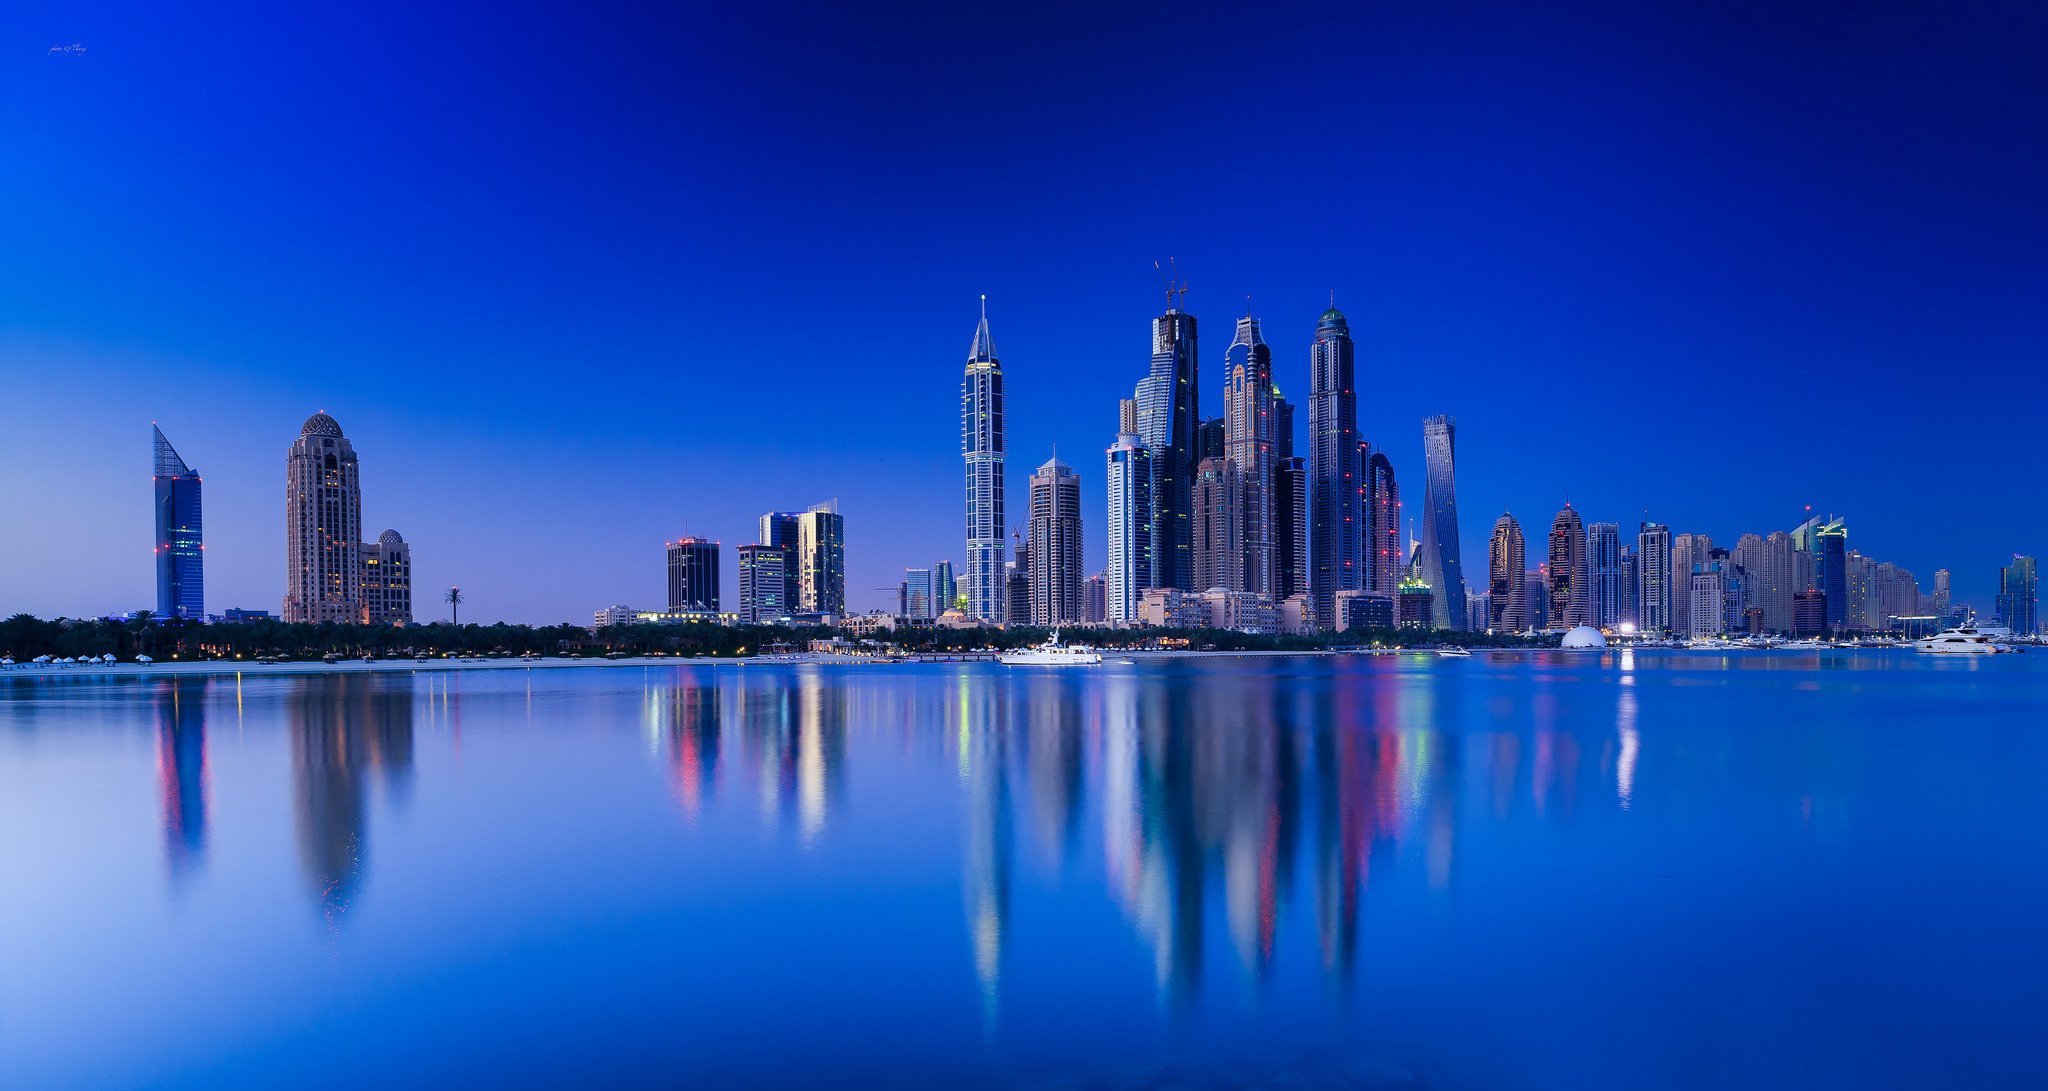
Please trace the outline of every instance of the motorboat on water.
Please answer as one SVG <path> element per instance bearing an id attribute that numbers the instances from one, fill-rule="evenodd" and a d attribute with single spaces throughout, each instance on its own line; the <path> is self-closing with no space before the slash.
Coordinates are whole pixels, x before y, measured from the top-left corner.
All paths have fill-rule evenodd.
<path id="1" fill-rule="evenodd" d="M 1008 665 L 1033 665 L 1056 666 L 1099 665 L 1104 661 L 1099 651 L 1087 645 L 1068 645 L 1062 643 L 1059 631 L 1055 630 L 1044 644 L 1005 652 L 998 656 L 999 662 Z"/>
<path id="2" fill-rule="evenodd" d="M 1437 656 L 1444 658 L 1470 658 L 1473 654 L 1467 649 L 1462 647 L 1450 645 L 1445 645 L 1436 649 Z"/>
<path id="3" fill-rule="evenodd" d="M 1964 626 L 1946 629 L 1918 642 L 1913 646 L 1920 652 L 1939 654 L 1994 654 L 2009 651 L 2007 647 L 1996 642 L 1973 627 Z"/>

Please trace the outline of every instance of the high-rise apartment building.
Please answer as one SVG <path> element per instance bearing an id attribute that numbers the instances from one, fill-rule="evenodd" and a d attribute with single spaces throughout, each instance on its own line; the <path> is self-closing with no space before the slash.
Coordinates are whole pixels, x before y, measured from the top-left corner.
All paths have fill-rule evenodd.
<path id="1" fill-rule="evenodd" d="M 1194 580 L 1199 591 L 1213 589 L 1236 590 L 1241 578 L 1239 568 L 1244 556 L 1239 546 L 1242 526 L 1236 501 L 1238 479 L 1227 458 L 1210 458 L 1202 461 L 1197 468 L 1193 496 Z"/>
<path id="2" fill-rule="evenodd" d="M 1086 620 L 1082 596 L 1083 564 L 1082 524 L 1079 477 L 1071 467 L 1055 458 L 1041 465 L 1031 476 L 1029 487 L 1030 516 L 1031 620 L 1038 627 L 1080 623 Z"/>
<path id="3" fill-rule="evenodd" d="M 1451 417 L 1440 415 L 1424 419 L 1425 487 L 1420 570 L 1422 578 L 1437 591 L 1434 603 L 1437 628 L 1460 629 L 1466 625 L 1465 586 L 1460 550 L 1455 493 L 1455 422 Z"/>
<path id="4" fill-rule="evenodd" d="M 1275 513 L 1274 578 L 1273 596 L 1278 602 L 1308 591 L 1308 473 L 1305 459 L 1289 455 L 1279 459 L 1275 469 L 1274 504 Z"/>
<path id="5" fill-rule="evenodd" d="M 1383 452 L 1372 452 L 1364 464 L 1364 481 L 1363 587 L 1376 592 L 1392 593 L 1397 591 L 1405 568 L 1400 532 L 1401 518 L 1401 502 L 1391 462 Z"/>
<path id="6" fill-rule="evenodd" d="M 2011 565 L 2002 568 L 2000 574 L 2000 589 L 1997 602 L 1999 616 L 2006 626 L 2016 635 L 2026 636 L 2041 632 L 2038 611 L 2038 580 L 2036 558 L 2015 554 Z"/>
<path id="7" fill-rule="evenodd" d="M 159 428 L 153 425 L 153 480 L 155 536 L 156 614 L 163 618 L 181 617 L 197 620 L 204 618 L 202 479 L 182 459 Z"/>
<path id="8" fill-rule="evenodd" d="M 1107 587 L 1105 573 L 1099 572 L 1087 577 L 1083 584 L 1084 620 L 1092 624 L 1099 624 L 1107 622 Z"/>
<path id="9" fill-rule="evenodd" d="M 1592 624 L 1590 565 L 1588 561 L 1586 534 L 1580 515 L 1567 503 L 1554 518 L 1548 545 L 1548 622 L 1555 627 L 1568 628 Z"/>
<path id="10" fill-rule="evenodd" d="M 1194 590 L 1193 491 L 1195 470 L 1196 428 L 1199 420 L 1196 320 L 1181 309 L 1186 287 L 1169 284 L 1167 311 L 1152 322 L 1152 355 L 1149 373 L 1138 385 L 1135 398 L 1138 433 L 1151 453 L 1152 570 L 1145 586 Z"/>
<path id="11" fill-rule="evenodd" d="M 739 583 L 739 618 L 745 624 L 769 624 L 794 612 L 787 595 L 788 587 L 789 551 L 782 547 L 765 544 L 747 544 L 737 548 Z"/>
<path id="12" fill-rule="evenodd" d="M 362 589 L 365 619 L 368 624 L 404 626 L 412 623 L 412 577 L 409 546 L 395 530 L 385 530 L 375 543 L 367 543 L 362 547 L 363 573 Z"/>
<path id="13" fill-rule="evenodd" d="M 835 502 L 813 506 L 798 517 L 796 558 L 799 575 L 799 608 L 806 613 L 843 614 L 846 610 L 844 544 L 844 524 Z"/>
<path id="14" fill-rule="evenodd" d="M 297 623 L 359 623 L 363 620 L 362 583 L 361 501 L 357 454 L 334 418 L 321 411 L 308 418 L 288 454 L 286 507 L 287 553 L 286 593 L 282 609 L 283 621 Z"/>
<path id="15" fill-rule="evenodd" d="M 1006 590 L 1007 598 L 1005 609 L 1008 624 L 1023 625 L 1029 622 L 1032 607 L 1031 578 L 1033 572 L 1030 545 L 1014 530 L 1013 535 L 1017 540 L 1013 543 L 1012 558 L 1008 565 L 1006 575 Z"/>
<path id="16" fill-rule="evenodd" d="M 1315 628 L 1327 630 L 1335 629 L 1335 594 L 1367 587 L 1366 559 L 1368 548 L 1362 437 L 1358 431 L 1354 346 L 1345 316 L 1332 305 L 1319 319 L 1311 349 L 1311 381 L 1309 401 L 1308 473 L 1309 477 L 1308 520 L 1309 594 Z"/>
<path id="17" fill-rule="evenodd" d="M 1003 582 L 1005 541 L 1005 450 L 1003 373 L 992 343 L 983 295 L 982 313 L 970 350 L 962 385 L 962 448 L 967 478 L 967 558 L 966 563 L 967 613 L 973 618 L 996 623 L 1003 621 L 1006 598 Z"/>
<path id="18" fill-rule="evenodd" d="M 1637 544 L 1631 543 L 1622 547 L 1620 561 L 1621 607 L 1616 624 L 1640 627 L 1641 567 Z"/>
<path id="19" fill-rule="evenodd" d="M 1944 568 L 1935 571 L 1933 582 L 1933 613 L 1940 618 L 1948 618 L 1952 605 L 1952 578 L 1950 570 Z"/>
<path id="20" fill-rule="evenodd" d="M 1647 633 L 1674 631 L 1672 614 L 1673 576 L 1672 538 L 1667 525 L 1645 521 L 1640 524 L 1637 542 L 1638 592 L 1637 624 L 1640 631 Z M 1686 583 L 1689 589 L 1689 571 Z"/>
<path id="21" fill-rule="evenodd" d="M 1750 577 L 1757 583 L 1757 600 L 1763 611 L 1763 625 L 1766 630 L 1774 632 L 1790 632 L 1794 630 L 1793 596 L 1797 591 L 1808 589 L 1801 584 L 1791 536 L 1785 531 L 1775 531 L 1764 538 L 1761 561 Z"/>
<path id="22" fill-rule="evenodd" d="M 1690 593 L 1682 633 L 1696 638 L 1720 635 L 1727 631 L 1726 621 L 1724 571 L 1720 563 L 1705 558 L 1704 552 L 1701 559 L 1693 565 L 1689 579 Z M 1679 542 L 1674 542 L 1674 560 L 1681 547 Z M 1680 535 L 1680 541 L 1688 537 L 1705 537 Z"/>
<path id="23" fill-rule="evenodd" d="M 1617 523 L 1597 522 L 1587 527 L 1587 564 L 1589 576 L 1589 624 L 1599 629 L 1613 629 L 1622 622 L 1625 603 L 1622 562 L 1623 551 Z"/>
<path id="24" fill-rule="evenodd" d="M 720 571 L 719 544 L 700 537 L 686 537 L 666 544 L 667 610 L 671 613 L 694 612 L 717 612 L 720 608 Z"/>
<path id="25" fill-rule="evenodd" d="M 1526 585 L 1525 560 L 1525 538 L 1517 520 L 1510 513 L 1504 513 L 1495 523 L 1489 544 L 1488 627 L 1494 630 L 1514 632 L 1528 628 L 1531 623 Z"/>
<path id="26" fill-rule="evenodd" d="M 1228 589 L 1275 597 L 1275 477 L 1276 417 L 1270 348 L 1263 339 L 1258 320 L 1248 314 L 1238 320 L 1233 341 L 1225 353 L 1226 456 L 1234 479 L 1234 513 L 1240 557 L 1231 568 L 1237 583 Z"/>
<path id="27" fill-rule="evenodd" d="M 1108 564 L 1105 570 L 1108 621 L 1128 623 L 1137 621 L 1139 601 L 1151 571 L 1151 513 L 1150 490 L 1152 479 L 1149 450 L 1136 433 L 1124 432 L 1107 452 Z"/>
<path id="28" fill-rule="evenodd" d="M 1671 603 L 1671 630 L 1678 635 L 1689 635 L 1694 632 L 1691 610 L 1694 597 L 1691 593 L 1691 576 L 1696 566 L 1708 561 L 1713 544 L 1710 536 L 1703 534 L 1678 534 L 1671 539 L 1671 576 L 1673 592 Z"/>

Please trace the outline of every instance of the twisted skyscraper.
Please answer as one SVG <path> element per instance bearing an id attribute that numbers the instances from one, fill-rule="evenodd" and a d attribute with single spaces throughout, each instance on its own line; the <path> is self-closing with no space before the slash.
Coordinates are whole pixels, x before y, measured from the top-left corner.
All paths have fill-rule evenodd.
<path id="1" fill-rule="evenodd" d="M 998 624 L 1005 619 L 1005 459 L 1003 379 L 1000 363 L 994 352 L 986 314 L 986 297 L 982 296 L 982 313 L 970 350 L 962 386 L 962 446 L 966 469 L 967 501 L 967 551 L 965 579 L 968 616 Z"/>
<path id="2" fill-rule="evenodd" d="M 1433 624 L 1437 629 L 1467 629 L 1466 601 L 1459 541 L 1454 477 L 1455 422 L 1451 417 L 1441 415 L 1424 418 L 1425 473 L 1424 512 L 1420 550 L 1420 576 L 1434 589 Z"/>
<path id="3" fill-rule="evenodd" d="M 1275 510 L 1274 506 L 1276 413 L 1270 349 L 1263 339 L 1257 319 L 1248 314 L 1238 321 L 1234 338 L 1225 355 L 1226 456 L 1234 486 L 1232 517 L 1239 556 L 1231 566 L 1236 580 L 1229 589 L 1273 596 L 1275 585 Z"/>

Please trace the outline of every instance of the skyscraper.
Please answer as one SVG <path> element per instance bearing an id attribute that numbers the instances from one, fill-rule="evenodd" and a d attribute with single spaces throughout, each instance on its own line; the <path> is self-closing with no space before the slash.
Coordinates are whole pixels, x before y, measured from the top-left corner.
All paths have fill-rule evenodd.
<path id="1" fill-rule="evenodd" d="M 1589 624 L 1602 629 L 1611 629 L 1619 625 L 1624 617 L 1625 597 L 1622 580 L 1622 548 L 1618 524 L 1598 521 L 1588 528 Z"/>
<path id="2" fill-rule="evenodd" d="M 1933 585 L 1933 613 L 1940 618 L 1946 618 L 1949 614 L 1952 603 L 1952 576 L 1950 570 L 1944 568 L 1935 571 Z"/>
<path id="3" fill-rule="evenodd" d="M 738 547 L 739 581 L 739 613 L 741 622 L 749 624 L 766 624 L 791 614 L 792 609 L 786 597 L 788 584 L 787 575 L 789 554 L 785 548 L 764 544 L 749 544 Z"/>
<path id="4" fill-rule="evenodd" d="M 409 546 L 395 530 L 385 530 L 376 542 L 363 545 L 364 574 L 362 583 L 365 619 L 369 624 L 405 626 L 412 623 L 412 590 Z"/>
<path id="5" fill-rule="evenodd" d="M 156 615 L 165 618 L 177 617 L 200 619 L 204 617 L 202 482 L 200 476 L 183 461 L 159 428 L 153 425 L 153 469 L 156 587 Z"/>
<path id="6" fill-rule="evenodd" d="M 1151 370 L 1136 390 L 1138 432 L 1152 454 L 1152 569 L 1145 586 L 1194 590 L 1192 520 L 1196 428 L 1199 421 L 1196 319 L 1180 309 L 1186 289 L 1184 285 L 1168 284 L 1166 312 L 1153 320 Z"/>
<path id="7" fill-rule="evenodd" d="M 1107 451 L 1108 561 L 1106 572 L 1106 612 L 1109 622 L 1135 622 L 1138 617 L 1138 604 L 1151 569 L 1151 514 L 1150 491 L 1152 480 L 1150 452 L 1138 435 L 1128 432 L 1119 435 L 1116 443 Z"/>
<path id="8" fill-rule="evenodd" d="M 1637 624 L 1640 631 L 1647 633 L 1669 631 L 1673 628 L 1672 611 L 1673 589 L 1672 540 L 1668 525 L 1644 521 L 1640 524 L 1636 553 L 1638 572 L 1638 591 Z M 1688 595 L 1690 586 L 1688 573 L 1687 581 Z"/>
<path id="9" fill-rule="evenodd" d="M 1567 503 L 1554 518 L 1549 537 L 1548 562 L 1549 587 L 1547 620 L 1552 627 L 1567 628 L 1590 625 L 1592 621 L 1590 582 L 1586 535 L 1580 515 Z"/>
<path id="10" fill-rule="evenodd" d="M 1489 628 L 1509 632 L 1520 631 L 1530 626 L 1526 588 L 1525 559 L 1525 538 L 1517 520 L 1510 513 L 1504 513 L 1495 523 L 1489 545 Z"/>
<path id="11" fill-rule="evenodd" d="M 799 577 L 799 609 L 808 613 L 842 614 L 846 609 L 843 517 L 836 511 L 836 502 L 814 506 L 797 517 L 797 542 L 795 554 Z"/>
<path id="12" fill-rule="evenodd" d="M 1273 597 L 1274 586 L 1275 515 L 1273 497 L 1275 466 L 1275 410 L 1270 347 L 1264 342 L 1257 319 L 1248 314 L 1238 320 L 1234 338 L 1225 355 L 1226 454 L 1235 481 L 1234 512 L 1240 556 L 1232 572 L 1237 581 L 1230 589 Z"/>
<path id="13" fill-rule="evenodd" d="M 2038 582 L 2036 558 L 2015 554 L 2011 565 L 2001 568 L 2000 589 L 1998 597 L 1998 612 L 2005 625 L 2016 635 L 2033 635 L 2040 631 L 2038 612 Z"/>
<path id="14" fill-rule="evenodd" d="M 1086 620 L 1081 592 L 1083 575 L 1082 525 L 1079 478 L 1072 468 L 1053 457 L 1031 475 L 1029 489 L 1030 514 L 1031 620 L 1038 627 L 1080 623 Z"/>
<path id="15" fill-rule="evenodd" d="M 1840 627 L 1846 624 L 1848 600 L 1846 527 L 1841 520 L 1831 519 L 1814 532 L 1817 577 L 1820 588 L 1826 597 L 1825 606 L 1829 627 Z"/>
<path id="16" fill-rule="evenodd" d="M 1274 502 L 1275 524 L 1273 599 L 1282 601 L 1297 594 L 1305 594 L 1308 588 L 1307 523 L 1308 473 L 1304 458 L 1289 456 L 1279 458 L 1275 471 Z"/>
<path id="17" fill-rule="evenodd" d="M 1776 632 L 1792 632 L 1795 624 L 1793 595 L 1798 591 L 1807 589 L 1799 584 L 1791 536 L 1786 531 L 1775 531 L 1764 538 L 1762 557 L 1758 570 L 1750 575 L 1758 587 L 1758 603 L 1763 611 L 1763 623 L 1766 630 Z"/>
<path id="18" fill-rule="evenodd" d="M 1004 584 L 1005 468 L 1004 398 L 1002 369 L 992 346 L 983 295 L 982 313 L 970 350 L 962 386 L 962 445 L 967 477 L 967 555 L 965 576 L 968 616 L 999 624 L 1004 618 L 1006 599 Z"/>
<path id="19" fill-rule="evenodd" d="M 336 420 L 322 411 L 308 418 L 288 454 L 286 510 L 287 550 L 286 593 L 282 609 L 283 621 L 297 623 L 359 623 L 363 620 L 362 581 L 361 502 L 358 457 Z"/>
<path id="20" fill-rule="evenodd" d="M 769 512 L 759 518 L 759 544 L 781 549 L 784 554 L 785 585 L 780 605 L 783 614 L 794 614 L 803 611 L 802 582 L 798 550 L 799 529 L 802 513 L 792 512 Z"/>
<path id="21" fill-rule="evenodd" d="M 1354 348 L 1345 316 L 1333 306 L 1320 316 L 1311 350 L 1308 456 L 1309 494 L 1309 592 L 1315 627 L 1322 630 L 1335 629 L 1335 593 L 1366 588 L 1364 540 L 1369 531 L 1364 509 L 1362 442 L 1358 432 Z"/>
<path id="22" fill-rule="evenodd" d="M 1675 634 L 1690 635 L 1695 632 L 1691 611 L 1692 604 L 1697 596 L 1693 595 L 1691 576 L 1698 566 L 1707 562 L 1713 546 L 1710 536 L 1703 534 L 1678 534 L 1671 539 L 1670 564 L 1672 594 L 1670 627 Z M 1705 631 L 1719 632 L 1717 627 Z M 1717 581 L 1714 586 L 1718 594 L 1719 586 Z"/>
<path id="23" fill-rule="evenodd" d="M 1617 623 L 1639 627 L 1640 607 L 1642 587 L 1638 547 L 1632 543 L 1622 547 L 1620 560 L 1621 608 Z"/>
<path id="24" fill-rule="evenodd" d="M 1238 590 L 1241 577 L 1239 566 L 1243 559 L 1239 536 L 1242 529 L 1236 495 L 1238 480 L 1229 461 L 1223 458 L 1208 458 L 1198 464 L 1193 495 L 1193 510 L 1194 579 L 1197 590 L 1215 589 Z"/>
<path id="25" fill-rule="evenodd" d="M 933 616 L 935 617 L 954 607 L 958 596 L 958 587 L 953 563 L 949 560 L 942 560 L 935 563 L 932 568 L 933 592 Z"/>
<path id="26" fill-rule="evenodd" d="M 1395 593 L 1403 574 L 1403 553 L 1400 537 L 1401 503 L 1391 463 L 1383 452 L 1373 452 L 1365 462 L 1364 477 L 1365 532 L 1362 539 L 1364 560 L 1363 587 L 1376 592 Z"/>
<path id="27" fill-rule="evenodd" d="M 929 619 L 937 616 L 934 606 L 933 571 L 929 568 L 906 568 L 903 583 L 903 601 L 901 605 L 902 616 L 915 619 Z"/>
<path id="28" fill-rule="evenodd" d="M 1464 577 L 1460 555 L 1454 477 L 1455 445 L 1455 421 L 1448 416 L 1440 415 L 1424 419 L 1425 481 L 1421 577 L 1437 591 L 1434 603 L 1437 628 L 1462 629 L 1466 624 Z"/>
<path id="29" fill-rule="evenodd" d="M 1021 625 L 1028 623 L 1031 616 L 1031 558 L 1030 545 L 1014 530 L 1012 535 L 1017 537 L 1006 571 L 1006 600 L 1005 610 L 1008 624 Z"/>
<path id="30" fill-rule="evenodd" d="M 720 608 L 719 590 L 720 582 L 718 543 L 699 537 L 686 537 L 666 544 L 667 610 L 672 613 L 687 612 L 717 612 Z"/>

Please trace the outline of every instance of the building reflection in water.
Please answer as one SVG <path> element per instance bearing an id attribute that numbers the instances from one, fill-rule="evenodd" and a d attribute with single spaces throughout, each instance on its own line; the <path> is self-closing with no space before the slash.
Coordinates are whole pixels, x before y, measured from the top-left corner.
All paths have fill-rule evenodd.
<path id="1" fill-rule="evenodd" d="M 413 772 L 414 680 L 410 673 L 343 675 L 299 680 L 287 701 L 291 723 L 297 830 L 302 863 L 324 916 L 337 925 L 352 902 L 364 868 L 367 851 L 366 793 L 373 782 L 395 798 L 405 795 Z"/>
<path id="2" fill-rule="evenodd" d="M 963 789 L 965 842 L 963 869 L 964 901 L 975 973 L 981 991 L 984 1031 L 992 1033 L 1000 1013 L 1000 990 L 1011 896 L 1014 843 L 1010 797 L 1011 692 L 1004 680 L 970 680 L 963 674 L 959 680 L 958 700 L 947 705 L 956 722 L 950 731 L 960 748 L 958 760 Z"/>
<path id="3" fill-rule="evenodd" d="M 155 683 L 154 701 L 157 714 L 157 769 L 166 860 L 171 879 L 175 883 L 197 869 L 205 858 L 210 804 L 205 715 L 205 700 L 210 680 L 204 676 L 164 678 Z"/>

